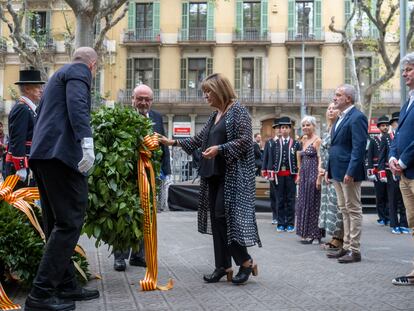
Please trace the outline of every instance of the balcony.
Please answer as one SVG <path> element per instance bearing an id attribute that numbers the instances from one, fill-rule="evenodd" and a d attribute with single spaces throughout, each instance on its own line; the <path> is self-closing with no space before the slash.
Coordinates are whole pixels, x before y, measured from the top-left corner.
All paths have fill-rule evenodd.
<path id="1" fill-rule="evenodd" d="M 304 42 L 308 45 L 320 45 L 324 43 L 325 41 L 325 33 L 324 28 L 315 30 L 313 29 L 306 28 L 301 31 L 300 29 L 296 30 L 287 30 L 286 33 L 286 44 L 295 45 L 299 45 L 303 43 L 301 42 Z"/>
<path id="2" fill-rule="evenodd" d="M 37 43 L 39 47 L 43 53 L 55 53 L 56 51 L 56 43 L 55 43 L 51 33 L 49 31 L 43 34 L 37 33 L 30 36 L 37 42 Z"/>
<path id="3" fill-rule="evenodd" d="M 178 30 L 178 44 L 185 46 L 192 46 L 196 45 L 201 46 L 214 46 L 216 42 L 215 34 L 215 30 L 209 30 L 205 27 L 191 27 L 188 29 L 182 29 L 182 28 Z"/>
<path id="4" fill-rule="evenodd" d="M 247 106 L 254 106 L 259 105 L 263 107 L 283 106 L 296 107 L 300 107 L 301 99 L 301 90 L 290 90 L 286 89 L 282 90 L 244 89 L 236 92 L 240 102 Z M 189 89 L 185 90 L 173 89 L 154 90 L 154 104 L 174 104 L 177 106 L 206 106 L 202 91 Z M 305 105 L 309 107 L 325 107 L 333 100 L 335 89 L 323 89 L 321 90 L 305 90 Z M 372 103 L 378 107 L 398 108 L 400 104 L 400 94 L 399 90 L 380 90 L 372 99 Z M 131 90 L 121 90 L 118 95 L 117 102 L 130 106 L 132 92 Z"/>
<path id="5" fill-rule="evenodd" d="M 154 31 L 154 29 L 152 28 L 139 28 L 135 30 L 124 30 L 122 43 L 125 45 L 161 45 L 161 35 L 158 31 Z"/>
<path id="6" fill-rule="evenodd" d="M 237 30 L 233 32 L 233 44 L 246 44 L 265 45 L 270 44 L 270 33 L 271 32 L 267 31 L 262 32 L 260 28 L 252 27 L 247 27 L 242 30 L 244 31 L 239 31 Z"/>
<path id="7" fill-rule="evenodd" d="M 1 37 L 0 38 L 0 54 L 6 54 L 7 52 L 7 42 L 5 38 Z"/>

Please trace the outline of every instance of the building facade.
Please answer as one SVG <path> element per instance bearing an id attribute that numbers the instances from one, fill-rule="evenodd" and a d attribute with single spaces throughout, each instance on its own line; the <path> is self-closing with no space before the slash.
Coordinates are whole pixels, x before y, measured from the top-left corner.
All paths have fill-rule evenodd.
<path id="1" fill-rule="evenodd" d="M 171 137 L 174 122 L 190 122 L 192 135 L 205 124 L 211 110 L 205 102 L 200 87 L 201 82 L 209 73 L 220 72 L 230 79 L 236 90 L 240 101 L 249 108 L 253 121 L 253 132 L 260 132 L 264 138 L 273 136 L 271 125 L 276 117 L 287 115 L 300 124 L 300 105 L 303 97 L 308 114 L 315 115 L 323 128 L 326 107 L 332 100 L 335 88 L 342 83 L 351 83 L 350 61 L 340 35 L 331 32 L 328 27 L 334 15 L 336 28 L 341 29 L 352 8 L 353 0 L 219 0 L 213 1 L 151 0 L 145 1 L 130 1 L 127 16 L 108 32 L 105 43 L 106 51 L 105 61 L 94 82 L 94 89 L 107 99 L 107 104 L 119 103 L 130 104 L 132 91 L 135 85 L 142 83 L 150 85 L 154 90 L 154 108 L 164 114 L 166 128 Z M 42 32 L 49 57 L 46 65 L 49 75 L 69 60 L 65 44 L 65 19 L 71 28 L 75 23 L 73 15 L 64 1 L 30 1 L 30 8 L 34 14 L 26 22 L 25 30 L 30 33 L 33 29 Z M 0 40 L 0 95 L 2 99 L 0 109 L 4 122 L 12 104 L 10 88 L 17 79 L 21 65 L 18 56 L 7 41 L 7 28 L 3 22 L 0 33 L 5 39 Z M 380 74 L 381 64 L 375 52 L 364 48 L 363 39 L 379 36 L 366 17 L 353 35 L 362 42 L 359 48 L 356 44 L 355 52 L 361 89 L 365 87 Z M 375 116 L 397 110 L 399 106 L 399 76 L 397 75 L 373 97 Z M 398 50 L 398 40 L 390 38 L 388 45 Z"/>

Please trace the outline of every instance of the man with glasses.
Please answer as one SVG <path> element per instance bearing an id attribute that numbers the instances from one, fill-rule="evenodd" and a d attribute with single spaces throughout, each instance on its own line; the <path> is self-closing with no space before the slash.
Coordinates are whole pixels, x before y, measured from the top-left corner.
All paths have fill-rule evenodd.
<path id="1" fill-rule="evenodd" d="M 165 131 L 163 125 L 162 115 L 158 112 L 151 109 L 153 101 L 153 92 L 151 88 L 146 85 L 142 84 L 134 88 L 132 99 L 132 106 L 142 115 L 152 120 L 153 128 L 154 131 L 165 136 Z M 162 152 L 161 165 L 161 174 L 159 178 L 161 179 L 161 193 L 166 191 L 166 186 L 170 174 L 171 176 L 170 157 L 169 146 L 161 145 Z M 128 263 L 133 266 L 139 266 L 146 267 L 144 252 L 144 245 L 143 239 L 139 246 L 139 252 L 132 252 Z M 114 262 L 114 269 L 117 271 L 124 271 L 126 267 L 125 259 L 129 257 L 130 250 L 125 251 L 115 251 L 114 254 L 115 259 Z M 159 201 L 160 207 L 162 209 L 162 200 Z"/>

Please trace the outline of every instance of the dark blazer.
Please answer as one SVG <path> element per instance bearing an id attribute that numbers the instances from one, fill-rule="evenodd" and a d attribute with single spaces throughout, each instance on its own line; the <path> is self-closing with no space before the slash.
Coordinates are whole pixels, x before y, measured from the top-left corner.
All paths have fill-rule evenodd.
<path id="1" fill-rule="evenodd" d="M 258 143 L 254 142 L 253 147 L 254 145 L 254 149 L 255 163 L 256 167 L 261 169 L 263 161 L 262 160 L 262 156 L 263 158 L 262 152 Z"/>
<path id="2" fill-rule="evenodd" d="M 82 157 L 81 139 L 85 137 L 92 137 L 92 133 L 90 125 L 90 116 L 91 102 L 90 89 L 92 77 L 91 72 L 85 64 L 79 63 L 72 63 L 64 66 L 57 71 L 48 81 L 38 108 L 37 120 L 34 129 L 32 146 L 30 159 L 58 159 L 78 172 L 77 166 Z"/>
<path id="3" fill-rule="evenodd" d="M 162 115 L 158 112 L 154 110 L 150 110 L 148 114 L 149 114 L 149 118 L 153 121 L 153 130 L 158 133 L 164 136 L 166 135 L 164 129 Z M 168 146 L 164 145 L 160 145 L 163 152 L 161 160 L 161 165 L 162 173 L 165 175 L 170 175 L 171 173 L 170 158 L 170 152 Z"/>
<path id="4" fill-rule="evenodd" d="M 289 152 L 288 159 L 289 165 L 288 169 L 289 169 L 292 175 L 294 175 L 298 173 L 297 161 L 297 151 L 301 150 L 301 147 L 299 142 L 291 138 L 289 140 Z M 276 173 L 280 171 L 281 170 L 283 146 L 283 138 L 278 138 L 275 143 L 275 147 L 273 149 L 274 153 L 273 157 L 274 161 L 273 165 L 273 169 Z"/>
<path id="5" fill-rule="evenodd" d="M 266 141 L 263 153 L 263 158 L 261 171 L 266 171 L 273 170 L 274 160 L 274 156 L 275 152 L 274 149 L 276 144 L 274 139 L 272 138 L 270 138 L 270 139 Z"/>
<path id="6" fill-rule="evenodd" d="M 400 112 L 399 125 L 396 131 L 395 137 L 392 143 L 390 153 L 390 157 L 394 157 L 401 160 L 407 167 L 403 172 L 406 177 L 410 179 L 414 179 L 414 102 L 409 108 L 407 112 L 408 100 Z"/>
<path id="7" fill-rule="evenodd" d="M 334 124 L 331 131 L 331 146 L 329 150 L 328 173 L 329 178 L 339 182 L 343 181 L 345 175 L 353 177 L 355 181 L 363 181 L 366 176 L 364 163 L 365 157 L 365 153 L 368 135 L 368 121 L 364 114 L 354 107 L 346 114 L 344 118 L 335 130 L 336 125 L 339 119 Z"/>
<path id="8" fill-rule="evenodd" d="M 369 169 L 373 169 L 378 167 L 378 164 L 380 152 L 380 146 L 381 140 L 379 136 L 375 136 L 374 138 L 369 138 L 369 143 L 367 155 L 368 166 L 366 167 Z"/>

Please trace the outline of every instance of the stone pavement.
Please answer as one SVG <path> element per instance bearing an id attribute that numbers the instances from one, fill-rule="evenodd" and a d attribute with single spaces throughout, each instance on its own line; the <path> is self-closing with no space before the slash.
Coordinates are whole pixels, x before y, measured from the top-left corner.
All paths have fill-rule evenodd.
<path id="1" fill-rule="evenodd" d="M 375 215 L 364 215 L 364 221 L 362 243 L 362 262 L 346 265 L 339 264 L 334 260 L 328 259 L 318 245 L 303 245 L 297 242 L 299 237 L 292 233 L 275 233 L 275 226 L 270 225 L 271 217 L 268 213 L 257 214 L 260 233 L 264 248 L 255 247 L 248 249 L 259 266 L 259 276 L 251 278 L 246 285 L 236 286 L 224 281 L 214 284 L 205 284 L 202 280 L 202 275 L 213 271 L 213 253 L 211 236 L 198 234 L 196 230 L 196 212 L 164 212 L 158 215 L 159 233 L 159 283 L 163 285 L 171 277 L 175 280 L 174 288 L 169 291 L 142 292 L 139 288 L 139 280 L 144 277 L 144 268 L 128 266 L 126 272 L 115 272 L 112 266 L 114 261 L 105 245 L 96 250 L 93 242 L 82 236 L 81 243 L 86 249 L 90 259 L 91 269 L 102 275 L 102 280 L 93 280 L 87 286 L 100 289 L 101 297 L 97 300 L 77 303 L 77 311 L 133 311 L 137 310 L 152 311 L 175 310 L 179 311 L 216 310 L 252 310 L 256 311 L 269 310 L 353 310 L 414 310 L 414 286 L 400 287 L 390 284 L 393 277 L 403 275 L 412 269 L 411 260 L 414 255 L 413 238 L 408 235 L 394 235 L 389 232 L 389 227 L 381 227 L 377 225 Z M 14 302 L 24 303 L 25 292 L 18 291 L 12 294 Z"/>

